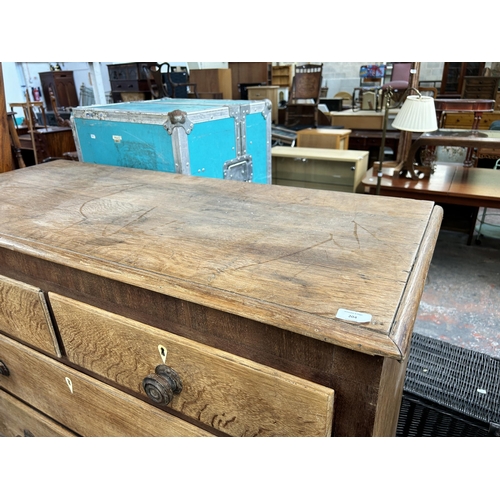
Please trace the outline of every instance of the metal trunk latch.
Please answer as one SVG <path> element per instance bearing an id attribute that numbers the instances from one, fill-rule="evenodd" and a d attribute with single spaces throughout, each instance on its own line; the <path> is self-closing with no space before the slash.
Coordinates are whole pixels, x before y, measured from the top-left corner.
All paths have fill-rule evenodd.
<path id="1" fill-rule="evenodd" d="M 223 171 L 224 179 L 240 181 L 247 182 L 252 182 L 253 174 L 253 170 L 252 159 L 250 155 L 244 155 L 244 156 L 225 162 L 223 167 Z"/>

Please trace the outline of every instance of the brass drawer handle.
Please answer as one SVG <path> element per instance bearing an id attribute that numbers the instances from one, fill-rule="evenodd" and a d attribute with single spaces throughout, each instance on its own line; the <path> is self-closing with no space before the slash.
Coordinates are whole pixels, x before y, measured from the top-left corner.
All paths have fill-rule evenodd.
<path id="1" fill-rule="evenodd" d="M 143 380 L 142 385 L 148 397 L 155 403 L 161 405 L 168 405 L 172 400 L 174 394 L 179 394 L 182 390 L 182 383 L 180 377 L 177 372 L 165 364 L 159 365 L 155 368 L 155 373 L 147 376 Z"/>
<path id="2" fill-rule="evenodd" d="M 0 362 L 0 375 L 9 376 L 10 374 L 9 370 L 5 364 L 1 359 Z"/>

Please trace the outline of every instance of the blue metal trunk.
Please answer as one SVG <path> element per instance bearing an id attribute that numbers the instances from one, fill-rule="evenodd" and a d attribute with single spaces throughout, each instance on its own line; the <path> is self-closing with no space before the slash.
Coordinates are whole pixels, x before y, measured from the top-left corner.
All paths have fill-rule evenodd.
<path id="1" fill-rule="evenodd" d="M 84 162 L 153 170 L 215 178 L 238 180 L 259 183 L 271 183 L 271 104 L 268 100 L 250 101 L 180 99 L 165 99 L 129 102 L 74 108 L 71 119 L 79 159 Z"/>

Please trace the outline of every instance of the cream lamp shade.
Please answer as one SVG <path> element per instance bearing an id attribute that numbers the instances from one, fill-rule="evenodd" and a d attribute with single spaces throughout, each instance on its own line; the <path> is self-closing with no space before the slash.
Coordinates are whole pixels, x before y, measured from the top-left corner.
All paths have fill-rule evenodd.
<path id="1" fill-rule="evenodd" d="M 393 122 L 392 127 L 400 130 L 414 132 L 430 132 L 438 129 L 435 106 L 433 98 L 428 96 L 417 96 L 413 95 L 407 97 L 404 103 Z"/>

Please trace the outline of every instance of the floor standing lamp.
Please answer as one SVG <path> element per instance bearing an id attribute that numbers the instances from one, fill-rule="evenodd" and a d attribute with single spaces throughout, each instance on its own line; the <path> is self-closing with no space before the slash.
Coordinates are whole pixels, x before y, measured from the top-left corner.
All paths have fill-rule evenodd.
<path id="1" fill-rule="evenodd" d="M 421 132 L 421 133 L 434 131 L 438 129 L 434 99 L 428 96 L 422 96 L 418 90 L 412 88 L 418 95 L 408 95 L 392 124 L 392 127 L 403 131 L 414 132 Z M 387 126 L 387 119 L 388 105 L 390 98 L 388 94 L 385 114 L 384 127 L 377 179 L 377 186 L 376 193 L 379 194 L 382 175 L 383 157 L 385 144 L 384 143 L 385 134 Z"/>

